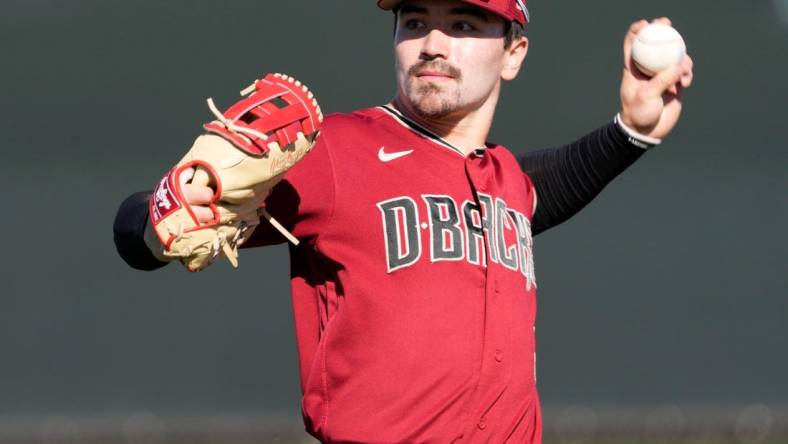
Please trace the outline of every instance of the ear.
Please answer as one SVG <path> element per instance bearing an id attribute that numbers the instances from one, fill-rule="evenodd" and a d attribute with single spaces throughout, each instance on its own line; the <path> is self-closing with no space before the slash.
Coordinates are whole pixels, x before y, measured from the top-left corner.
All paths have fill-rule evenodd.
<path id="1" fill-rule="evenodd" d="M 505 49 L 503 68 L 501 74 L 501 78 L 506 81 L 513 80 L 517 75 L 522 65 L 527 53 L 529 45 L 529 41 L 528 38 L 523 36 L 513 42 L 509 48 Z"/>

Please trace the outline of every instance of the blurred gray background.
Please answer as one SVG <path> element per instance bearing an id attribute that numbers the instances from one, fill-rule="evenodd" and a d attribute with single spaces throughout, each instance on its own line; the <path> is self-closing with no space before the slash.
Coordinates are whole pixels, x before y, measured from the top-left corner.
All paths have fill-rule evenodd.
<path id="1" fill-rule="evenodd" d="M 223 263 L 194 276 L 175 266 L 149 273 L 132 270 L 115 254 L 111 226 L 117 206 L 131 192 L 150 188 L 187 148 L 210 116 L 204 98 L 228 105 L 240 89 L 266 71 L 288 72 L 308 84 L 327 113 L 383 104 L 394 95 L 390 14 L 377 10 L 373 1 L 85 1 L 3 0 L 0 10 L 0 125 L 4 160 L 0 164 L 0 192 L 3 197 L 0 309 L 0 430 L 41 420 L 51 429 L 73 431 L 78 418 L 131 418 L 148 425 L 152 418 L 262 416 L 300 429 L 299 388 L 285 246 L 245 251 L 238 271 Z M 732 412 L 733 422 L 748 414 L 772 425 L 784 422 L 788 396 L 788 110 L 788 0 L 617 1 L 531 0 L 532 22 L 526 30 L 532 44 L 521 78 L 506 86 L 491 139 L 520 152 L 568 142 L 611 120 L 618 108 L 622 37 L 632 20 L 667 15 L 682 33 L 695 61 L 696 84 L 685 95 L 685 113 L 673 136 L 618 178 L 593 204 L 570 221 L 535 238 L 539 306 L 537 334 L 539 387 L 549 423 L 577 417 L 581 423 L 598 424 L 607 412 L 644 412 L 646 420 L 685 424 L 691 412 Z"/>

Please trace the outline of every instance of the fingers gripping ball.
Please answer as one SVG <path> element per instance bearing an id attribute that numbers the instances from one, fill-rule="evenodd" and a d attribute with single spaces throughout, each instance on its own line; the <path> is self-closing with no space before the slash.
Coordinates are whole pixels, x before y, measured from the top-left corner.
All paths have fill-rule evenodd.
<path id="1" fill-rule="evenodd" d="M 210 98 L 207 104 L 217 119 L 203 126 L 208 133 L 197 138 L 191 148 L 181 160 L 158 184 L 150 201 L 151 223 L 164 248 L 166 256 L 179 258 L 191 272 L 206 268 L 222 252 L 237 267 L 237 247 L 251 235 L 259 219 L 258 212 L 262 212 L 280 231 L 285 230 L 260 208 L 265 198 L 286 172 L 310 151 L 318 136 L 323 116 L 312 93 L 302 84 L 289 76 L 278 74 L 269 74 L 241 92 L 242 99 L 221 113 Z M 182 174 L 193 169 L 195 173 L 189 181 L 193 184 L 211 187 L 215 192 L 208 206 L 215 216 L 211 222 L 201 225 L 181 192 Z M 297 243 L 290 233 L 285 233 L 287 237 Z"/>
<path id="2" fill-rule="evenodd" d="M 682 37 L 675 28 L 669 25 L 660 23 L 651 23 L 639 31 L 632 44 L 632 57 L 638 69 L 647 76 L 652 77 L 660 72 L 680 64 L 686 53 L 686 46 Z"/>

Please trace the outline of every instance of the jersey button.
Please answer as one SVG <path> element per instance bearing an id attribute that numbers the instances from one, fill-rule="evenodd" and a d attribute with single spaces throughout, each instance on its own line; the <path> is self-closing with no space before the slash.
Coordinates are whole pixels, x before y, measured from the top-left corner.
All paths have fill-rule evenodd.
<path id="1" fill-rule="evenodd" d="M 502 354 L 501 350 L 496 350 L 494 354 L 494 357 L 495 361 L 499 362 L 499 363 L 503 361 L 503 352 Z"/>
<path id="2" fill-rule="evenodd" d="M 480 430 L 484 430 L 487 426 L 486 422 L 484 418 L 481 418 L 478 424 L 477 425 Z"/>

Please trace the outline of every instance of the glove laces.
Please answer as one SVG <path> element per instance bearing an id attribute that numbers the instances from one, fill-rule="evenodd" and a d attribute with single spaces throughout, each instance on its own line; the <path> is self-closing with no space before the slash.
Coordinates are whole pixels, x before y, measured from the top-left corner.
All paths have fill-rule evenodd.
<path id="1" fill-rule="evenodd" d="M 251 136 L 263 140 L 267 140 L 268 136 L 261 132 L 245 127 L 239 126 L 235 124 L 236 120 L 234 119 L 229 119 L 220 112 L 216 106 L 212 98 L 208 98 L 207 103 L 210 110 L 214 115 L 218 121 L 222 123 L 228 130 L 241 134 Z"/>

